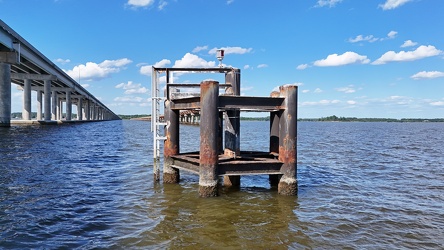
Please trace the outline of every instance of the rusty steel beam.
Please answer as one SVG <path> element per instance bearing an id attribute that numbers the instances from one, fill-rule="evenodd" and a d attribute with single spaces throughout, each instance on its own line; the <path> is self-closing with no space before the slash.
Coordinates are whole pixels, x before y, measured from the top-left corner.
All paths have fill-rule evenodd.
<path id="1" fill-rule="evenodd" d="M 218 136 L 218 120 L 219 114 L 218 110 L 219 82 L 215 81 L 203 81 L 201 84 L 201 100 L 202 104 L 201 111 L 200 134 L 200 147 L 199 186 L 199 195 L 202 197 L 207 197 L 218 196 L 218 177 L 217 173 L 218 161 L 218 144 L 217 140 Z"/>
<path id="2" fill-rule="evenodd" d="M 218 107 L 222 110 L 231 110 L 235 109 L 240 110 L 262 111 L 266 112 L 267 111 L 271 112 L 286 108 L 283 106 L 284 98 L 257 97 L 235 96 L 219 96 L 219 103 Z M 183 110 L 200 108 L 201 104 L 200 97 L 191 97 L 187 98 L 176 99 L 172 100 L 171 109 L 178 110 Z"/>
<path id="3" fill-rule="evenodd" d="M 152 67 L 158 72 L 197 72 L 209 72 L 222 73 L 229 72 L 235 70 L 235 68 L 226 68 L 228 67 L 222 68 L 219 67 L 215 68 L 160 68 Z"/>
<path id="4" fill-rule="evenodd" d="M 198 83 L 168 83 L 168 87 L 180 87 L 189 88 L 194 87 L 198 88 L 200 87 L 200 83 L 196 84 Z M 232 85 L 226 84 L 219 84 L 219 86 L 220 88 L 225 87 L 229 87 Z"/>
<path id="5" fill-rule="evenodd" d="M 164 157 L 163 180 L 164 183 L 178 183 L 180 179 L 180 174 L 178 169 L 173 167 L 174 163 L 173 155 L 178 155 L 180 151 L 179 144 L 179 110 L 171 110 L 171 103 L 168 99 L 165 103 L 165 115 L 167 123 L 165 130 L 166 138 L 164 145 Z"/>
<path id="6" fill-rule="evenodd" d="M 219 107 L 222 109 L 243 109 L 247 110 L 268 111 L 274 111 L 284 108 L 282 107 L 284 98 L 257 97 L 237 96 L 220 96 L 220 100 Z"/>
<path id="7" fill-rule="evenodd" d="M 278 193 L 284 195 L 297 195 L 297 93 L 298 87 L 294 85 L 286 85 L 280 87 L 280 95 L 284 97 L 285 110 L 282 113 L 280 117 L 279 149 L 279 159 L 283 164 L 281 168 L 282 176 L 279 181 L 278 188 Z"/>

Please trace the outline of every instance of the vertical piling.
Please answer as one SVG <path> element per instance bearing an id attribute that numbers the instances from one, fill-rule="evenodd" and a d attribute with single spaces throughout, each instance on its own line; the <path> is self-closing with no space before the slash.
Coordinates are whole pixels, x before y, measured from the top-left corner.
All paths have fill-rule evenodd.
<path id="1" fill-rule="evenodd" d="M 200 154 L 199 177 L 199 195 L 202 197 L 209 197 L 218 196 L 218 175 L 217 171 L 218 159 L 218 150 L 217 148 L 218 144 L 217 140 L 218 136 L 218 120 L 219 114 L 218 110 L 219 90 L 219 81 L 202 81 L 200 86 L 201 90 L 201 95 L 200 99 L 201 105 L 200 139 Z"/>
<path id="2" fill-rule="evenodd" d="M 297 91 L 298 87 L 293 85 L 280 86 L 280 95 L 285 98 L 284 103 L 284 109 L 280 117 L 279 150 L 279 159 L 283 164 L 281 168 L 283 175 L 280 179 L 278 186 L 278 193 L 284 195 L 297 195 L 297 122 Z"/>
<path id="3" fill-rule="evenodd" d="M 179 154 L 179 119 L 180 115 L 179 110 L 171 110 L 171 101 L 167 100 L 165 103 L 165 119 L 167 123 L 165 131 L 166 135 L 166 140 L 164 144 L 164 157 L 163 180 L 164 183 L 178 183 L 180 179 L 180 174 L 178 169 L 173 167 L 174 162 L 171 156 Z M 154 180 L 158 177 L 154 176 Z"/>
<path id="4" fill-rule="evenodd" d="M 224 125 L 225 143 L 224 154 L 230 157 L 235 158 L 240 155 L 240 110 L 236 109 L 232 110 L 227 110 L 224 114 Z M 226 90 L 226 94 L 237 96 L 240 96 L 240 69 L 236 69 L 225 74 L 225 83 L 230 85 Z M 224 186 L 240 187 L 240 176 L 224 176 Z"/>
<path id="5" fill-rule="evenodd" d="M 279 152 L 279 132 L 280 128 L 279 127 L 280 115 L 282 111 L 273 111 L 275 112 L 270 112 L 270 136 L 269 143 L 270 141 L 269 150 L 271 154 L 278 154 Z M 270 186 L 275 187 L 277 187 L 280 179 L 281 175 L 272 174 L 274 175 L 269 175 L 269 180 Z"/>
<path id="6" fill-rule="evenodd" d="M 224 119 L 225 135 L 225 149 L 224 153 L 229 156 L 234 157 L 240 154 L 240 113 L 239 109 L 235 109 L 231 110 L 227 110 L 224 115 Z M 226 73 L 225 79 L 226 83 L 230 85 L 226 90 L 226 94 L 236 96 L 240 96 L 240 71 L 241 70 L 237 69 L 230 72 Z"/>

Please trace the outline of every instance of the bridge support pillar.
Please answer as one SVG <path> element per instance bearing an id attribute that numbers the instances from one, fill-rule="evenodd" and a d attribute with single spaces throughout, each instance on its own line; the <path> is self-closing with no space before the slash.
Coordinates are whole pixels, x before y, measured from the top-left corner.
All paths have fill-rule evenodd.
<path id="1" fill-rule="evenodd" d="M 219 99 L 219 82 L 215 81 L 204 81 L 200 84 L 201 94 L 201 112 L 200 135 L 200 153 L 199 176 L 199 193 L 200 197 L 209 197 L 218 196 L 218 141 L 219 131 L 218 133 L 219 121 L 218 101 Z"/>
<path id="2" fill-rule="evenodd" d="M 23 98 L 23 105 L 22 116 L 22 120 L 31 120 L 31 80 L 29 79 L 24 79 Z"/>
<path id="3" fill-rule="evenodd" d="M 285 110 L 281 111 L 279 122 L 280 126 L 279 137 L 279 159 L 283 164 L 281 168 L 282 177 L 280 178 L 278 186 L 278 193 L 284 195 L 297 195 L 297 153 L 297 91 L 298 87 L 293 85 L 280 86 L 280 95 L 285 98 L 284 104 Z"/>
<path id="4" fill-rule="evenodd" d="M 57 93 L 54 89 L 52 92 L 52 96 L 51 111 L 51 119 L 53 120 L 57 120 L 57 107 L 59 106 L 58 103 L 58 98 Z"/>
<path id="5" fill-rule="evenodd" d="M 36 119 L 38 120 L 42 120 L 42 91 L 38 90 L 40 91 L 37 91 L 37 115 Z"/>
<path id="6" fill-rule="evenodd" d="M 81 121 L 82 119 L 83 121 L 83 98 L 79 97 L 81 98 L 78 98 L 77 109 L 77 117 L 78 115 L 77 120 Z"/>
<path id="7" fill-rule="evenodd" d="M 44 83 L 44 120 L 46 121 L 50 121 L 51 119 L 51 81 L 49 80 L 45 80 Z"/>
<path id="8" fill-rule="evenodd" d="M 90 112 L 91 114 L 90 109 L 90 101 L 88 98 L 86 101 L 85 107 L 86 105 L 85 110 L 85 116 L 86 120 L 88 120 L 89 122 L 90 118 Z"/>
<path id="9" fill-rule="evenodd" d="M 69 121 L 72 119 L 72 108 L 71 91 L 69 90 L 67 91 L 66 92 L 66 120 Z"/>
<path id="10" fill-rule="evenodd" d="M 10 64 L 1 62 L 0 60 L 0 127 L 10 127 L 11 113 L 11 83 L 10 68 L 11 68 Z"/>
<path id="11" fill-rule="evenodd" d="M 96 104 L 94 103 L 92 103 L 91 108 L 91 120 L 96 120 Z"/>
<path id="12" fill-rule="evenodd" d="M 63 114 L 62 116 L 63 111 L 62 113 L 63 107 L 63 102 L 60 96 L 58 94 L 56 100 L 57 100 L 56 111 L 56 120 L 62 120 L 62 119 Z"/>

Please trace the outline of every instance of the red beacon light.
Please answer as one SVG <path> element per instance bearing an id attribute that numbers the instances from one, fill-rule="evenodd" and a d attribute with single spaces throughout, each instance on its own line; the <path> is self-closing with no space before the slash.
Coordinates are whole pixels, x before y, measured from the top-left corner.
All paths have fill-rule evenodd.
<path id="1" fill-rule="evenodd" d="M 222 49 L 218 49 L 217 52 L 216 56 L 217 56 L 218 61 L 219 59 L 219 67 L 223 67 L 222 62 L 222 61 L 224 57 L 224 50 Z"/>

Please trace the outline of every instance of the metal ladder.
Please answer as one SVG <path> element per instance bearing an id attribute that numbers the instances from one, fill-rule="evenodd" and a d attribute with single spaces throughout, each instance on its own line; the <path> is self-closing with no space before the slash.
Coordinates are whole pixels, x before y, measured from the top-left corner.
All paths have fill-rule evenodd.
<path id="1" fill-rule="evenodd" d="M 163 127 L 166 126 L 166 122 L 162 122 L 160 119 L 161 115 L 161 109 L 160 111 L 161 106 L 166 99 L 166 97 L 162 96 L 159 87 L 159 79 L 157 75 L 157 71 L 156 71 L 153 66 L 152 71 L 152 83 L 151 87 L 152 87 L 151 91 L 152 97 L 151 96 L 152 102 L 151 127 L 151 131 L 153 134 L 153 154 L 154 162 L 158 162 L 160 159 L 160 141 L 166 140 L 166 138 L 163 134 Z"/>

